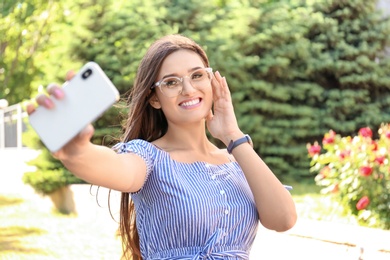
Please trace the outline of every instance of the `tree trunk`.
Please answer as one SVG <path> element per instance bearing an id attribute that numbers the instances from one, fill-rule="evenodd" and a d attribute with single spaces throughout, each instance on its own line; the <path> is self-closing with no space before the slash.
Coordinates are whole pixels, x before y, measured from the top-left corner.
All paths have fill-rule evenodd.
<path id="1" fill-rule="evenodd" d="M 64 186 L 49 195 L 56 209 L 60 212 L 64 214 L 69 214 L 76 213 L 76 209 L 74 199 L 73 192 L 70 188 L 69 186 Z"/>

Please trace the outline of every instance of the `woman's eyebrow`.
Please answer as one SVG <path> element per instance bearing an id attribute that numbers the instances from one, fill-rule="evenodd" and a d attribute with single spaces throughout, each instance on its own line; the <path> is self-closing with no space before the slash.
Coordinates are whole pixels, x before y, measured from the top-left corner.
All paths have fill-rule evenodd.
<path id="1" fill-rule="evenodd" d="M 196 67 L 195 67 L 191 69 L 188 70 L 188 72 L 190 72 L 194 71 L 198 69 L 205 68 L 203 67 L 198 66 Z"/>
<path id="2" fill-rule="evenodd" d="M 175 76 L 176 77 L 182 77 L 177 73 L 172 73 L 170 74 L 165 75 L 161 78 L 163 79 L 169 77 Z M 198 69 L 204 68 L 199 66 L 198 66 L 193 68 L 192 68 L 188 70 L 188 73 L 190 73 Z"/>

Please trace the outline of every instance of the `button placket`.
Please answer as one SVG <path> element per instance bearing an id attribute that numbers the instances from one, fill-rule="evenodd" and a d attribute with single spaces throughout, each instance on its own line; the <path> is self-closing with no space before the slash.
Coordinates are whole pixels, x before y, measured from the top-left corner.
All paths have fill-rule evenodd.
<path id="1" fill-rule="evenodd" d="M 216 180 L 216 176 L 213 172 L 211 167 L 210 164 L 206 163 L 205 166 L 207 169 L 210 175 L 212 180 Z"/>
<path id="2" fill-rule="evenodd" d="M 229 224 L 230 219 L 231 209 L 228 203 L 228 196 L 225 185 L 226 186 L 225 182 L 227 177 L 225 170 L 219 166 L 215 165 L 208 165 L 208 170 L 210 174 L 211 181 L 213 184 L 212 186 L 216 195 L 219 197 L 218 208 L 219 213 L 220 211 L 219 219 L 217 225 L 224 233 L 223 238 L 228 234 L 227 232 Z"/>
<path id="3" fill-rule="evenodd" d="M 209 172 L 211 177 L 210 178 L 214 181 L 216 181 L 217 182 L 213 184 L 216 184 L 215 188 L 219 190 L 215 191 L 218 192 L 220 196 L 221 200 L 220 204 L 222 216 L 221 214 L 222 219 L 230 214 L 230 208 L 228 204 L 227 203 L 227 194 L 225 189 L 223 186 L 223 182 L 219 181 L 219 179 L 220 178 L 216 177 L 221 175 L 220 171 L 224 171 L 218 168 L 213 168 L 213 166 L 208 164 L 205 164 L 205 165 Z M 219 166 L 214 166 L 217 167 Z"/>

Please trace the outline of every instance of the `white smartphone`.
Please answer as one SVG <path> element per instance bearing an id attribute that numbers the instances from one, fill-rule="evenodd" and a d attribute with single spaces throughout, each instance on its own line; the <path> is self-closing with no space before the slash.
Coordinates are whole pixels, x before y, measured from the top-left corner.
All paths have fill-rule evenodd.
<path id="1" fill-rule="evenodd" d="M 97 63 L 88 61 L 72 79 L 64 84 L 63 88 L 65 95 L 63 99 L 59 100 L 52 98 L 55 106 L 52 110 L 41 106 L 36 109 L 29 117 L 30 124 L 37 133 L 44 145 L 52 152 L 58 151 L 90 123 L 94 121 L 98 118 L 119 99 L 119 92 Z"/>

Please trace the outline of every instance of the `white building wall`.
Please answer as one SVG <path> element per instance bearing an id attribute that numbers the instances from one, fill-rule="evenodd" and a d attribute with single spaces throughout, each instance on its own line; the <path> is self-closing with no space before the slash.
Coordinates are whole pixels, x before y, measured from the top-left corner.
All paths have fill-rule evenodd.
<path id="1" fill-rule="evenodd" d="M 390 0 L 378 0 L 378 9 L 382 9 L 382 10 L 385 15 L 385 16 L 389 16 L 390 14 Z"/>

